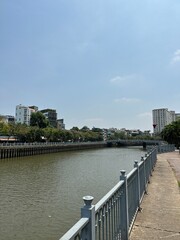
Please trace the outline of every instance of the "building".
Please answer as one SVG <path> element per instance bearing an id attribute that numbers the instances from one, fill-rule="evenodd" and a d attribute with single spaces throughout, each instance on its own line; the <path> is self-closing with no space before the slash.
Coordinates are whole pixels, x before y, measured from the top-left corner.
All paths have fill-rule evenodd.
<path id="1" fill-rule="evenodd" d="M 30 109 L 34 109 L 36 113 L 38 111 L 38 107 L 33 105 L 34 106 L 29 106 Z"/>
<path id="2" fill-rule="evenodd" d="M 65 129 L 64 119 L 58 119 L 57 122 L 57 128 L 60 129 Z"/>
<path id="3" fill-rule="evenodd" d="M 20 104 L 21 105 L 17 105 L 16 108 L 15 123 L 19 123 L 23 124 L 30 125 L 30 118 L 32 113 L 37 111 L 33 108 L 27 107 L 29 106 L 24 106 Z"/>
<path id="4" fill-rule="evenodd" d="M 42 112 L 47 119 L 49 120 L 50 126 L 53 126 L 51 127 L 57 128 L 57 115 L 56 110 L 52 109 L 44 109 L 39 111 Z"/>
<path id="5" fill-rule="evenodd" d="M 180 120 L 180 113 L 175 113 L 175 118 L 176 122 L 178 120 Z"/>
<path id="6" fill-rule="evenodd" d="M 137 136 L 142 135 L 142 131 L 139 130 L 141 129 L 132 129 L 131 131 L 130 129 L 129 135 L 132 136 Z"/>
<path id="7" fill-rule="evenodd" d="M 161 132 L 164 128 L 167 125 L 174 121 L 175 121 L 176 117 L 175 116 L 175 111 L 170 111 L 166 108 L 162 108 L 160 109 L 156 109 L 152 110 L 153 121 L 154 133 L 156 134 L 161 133 Z"/>
<path id="8" fill-rule="evenodd" d="M 11 123 L 11 124 L 15 123 L 15 117 L 14 116 L 6 115 L 0 115 L 0 121 L 5 123 L 9 123 L 7 124 Z"/>

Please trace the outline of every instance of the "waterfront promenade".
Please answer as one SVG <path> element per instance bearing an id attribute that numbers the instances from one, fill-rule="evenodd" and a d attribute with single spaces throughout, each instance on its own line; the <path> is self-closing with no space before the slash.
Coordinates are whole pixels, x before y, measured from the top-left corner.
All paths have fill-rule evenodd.
<path id="1" fill-rule="evenodd" d="M 180 181 L 180 155 L 178 151 L 168 153 L 158 154 L 158 158 L 153 175 L 150 179 L 151 182 L 148 186 L 148 195 L 144 196 L 141 206 L 142 210 L 138 214 L 133 227 L 132 231 L 130 235 L 130 240 L 150 240 L 163 239 L 180 240 L 180 189 L 178 185 L 177 181 Z"/>

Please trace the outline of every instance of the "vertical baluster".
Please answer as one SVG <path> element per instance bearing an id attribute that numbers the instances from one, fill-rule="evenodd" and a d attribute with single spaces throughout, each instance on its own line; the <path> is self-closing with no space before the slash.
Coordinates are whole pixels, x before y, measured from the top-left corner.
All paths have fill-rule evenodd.
<path id="1" fill-rule="evenodd" d="M 120 180 L 124 181 L 123 191 L 121 201 L 121 207 L 120 205 L 121 209 L 121 238 L 127 240 L 129 239 L 129 232 L 128 234 L 129 228 L 129 221 L 128 204 L 128 198 L 127 183 L 127 179 L 126 172 L 125 170 L 121 170 L 121 173 Z"/>

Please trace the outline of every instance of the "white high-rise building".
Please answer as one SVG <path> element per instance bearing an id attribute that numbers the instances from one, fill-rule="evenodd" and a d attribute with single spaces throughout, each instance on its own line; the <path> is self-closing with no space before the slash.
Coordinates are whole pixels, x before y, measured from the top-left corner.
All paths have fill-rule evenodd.
<path id="1" fill-rule="evenodd" d="M 164 108 L 160 109 L 156 109 L 152 110 L 153 120 L 154 133 L 160 133 L 164 128 L 164 127 L 174 121 L 175 121 L 175 111 L 168 111 L 168 109 L 167 108 Z"/>
<path id="2" fill-rule="evenodd" d="M 16 118 L 15 122 L 18 123 L 30 125 L 30 121 L 31 113 L 36 111 L 35 109 L 25 106 L 24 106 L 20 104 L 21 105 L 17 105 L 16 108 L 16 113 L 15 120 Z"/>

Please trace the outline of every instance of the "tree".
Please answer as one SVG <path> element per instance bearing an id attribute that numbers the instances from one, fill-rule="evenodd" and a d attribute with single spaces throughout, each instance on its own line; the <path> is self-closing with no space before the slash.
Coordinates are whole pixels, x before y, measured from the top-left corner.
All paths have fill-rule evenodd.
<path id="1" fill-rule="evenodd" d="M 178 147 L 180 146 L 180 120 L 176 120 L 178 121 L 175 121 L 170 124 L 165 126 L 166 127 L 162 130 L 161 134 L 162 138 L 170 144 L 175 144 L 177 148 Z"/>
<path id="2" fill-rule="evenodd" d="M 9 132 L 10 128 L 8 124 L 3 122 L 0 122 L 0 135 L 9 135 Z"/>
<path id="3" fill-rule="evenodd" d="M 96 132 L 101 133 L 104 131 L 100 128 L 93 127 L 92 130 L 92 132 Z"/>
<path id="4" fill-rule="evenodd" d="M 35 126 L 41 128 L 47 128 L 45 127 L 49 126 L 49 122 L 43 114 L 44 113 L 38 112 L 33 113 L 31 115 L 30 122 L 30 126 Z"/>
<path id="5" fill-rule="evenodd" d="M 27 135 L 26 141 L 29 142 L 40 142 L 42 141 L 43 131 L 43 130 L 37 127 L 30 127 L 28 132 Z"/>
<path id="6" fill-rule="evenodd" d="M 27 136 L 30 129 L 30 127 L 25 124 L 17 123 L 14 127 L 14 134 L 20 142 L 26 142 L 27 140 Z"/>
<path id="7" fill-rule="evenodd" d="M 90 130 L 87 126 L 84 126 L 81 130 L 81 131 L 86 132 Z"/>
<path id="8" fill-rule="evenodd" d="M 73 127 L 69 130 L 78 131 L 79 131 L 79 128 L 77 127 Z"/>

